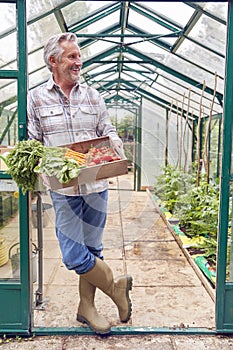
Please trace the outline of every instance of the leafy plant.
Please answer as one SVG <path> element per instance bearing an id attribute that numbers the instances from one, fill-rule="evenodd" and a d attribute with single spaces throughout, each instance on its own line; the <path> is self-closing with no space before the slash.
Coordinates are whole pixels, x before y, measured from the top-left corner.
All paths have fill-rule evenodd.
<path id="1" fill-rule="evenodd" d="M 195 172 L 192 171 L 191 174 L 185 173 L 181 170 L 169 165 L 163 168 L 163 172 L 157 179 L 154 189 L 154 191 L 162 201 L 166 209 L 180 218 L 180 227 L 190 238 L 194 238 L 202 236 L 206 239 L 201 239 L 201 243 L 195 243 L 195 248 L 198 252 L 203 254 L 206 258 L 214 264 L 216 263 L 217 241 L 218 218 L 219 204 L 219 186 L 218 182 L 207 183 L 203 176 L 198 187 L 196 184 L 196 179 Z M 192 169 L 195 170 L 195 164 Z"/>
<path id="2" fill-rule="evenodd" d="M 162 168 L 163 172 L 157 179 L 154 189 L 155 194 L 162 200 L 166 209 L 172 213 L 177 212 L 181 204 L 180 199 L 186 192 L 189 187 L 195 180 L 192 175 L 189 174 L 180 169 L 176 169 L 174 166 L 168 165 Z"/>
<path id="3" fill-rule="evenodd" d="M 185 195 L 184 193 L 180 199 L 182 206 L 180 206 L 178 213 L 179 218 L 181 227 L 185 227 L 185 232 L 190 236 L 195 236 L 204 235 L 213 237 L 217 237 L 218 214 L 219 204 L 219 184 L 209 184 L 205 181 L 201 181 L 199 186 L 192 186 Z"/>

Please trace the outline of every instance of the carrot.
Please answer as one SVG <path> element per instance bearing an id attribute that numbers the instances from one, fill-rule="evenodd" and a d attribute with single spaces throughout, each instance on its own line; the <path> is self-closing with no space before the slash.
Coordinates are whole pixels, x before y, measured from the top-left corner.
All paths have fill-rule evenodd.
<path id="1" fill-rule="evenodd" d="M 67 158 L 71 158 L 75 160 L 79 165 L 83 165 L 86 161 L 86 158 L 84 154 L 79 152 L 75 151 L 69 149 L 69 150 L 66 151 L 65 156 Z"/>
<path id="2" fill-rule="evenodd" d="M 75 151 L 74 151 L 70 149 L 64 154 L 67 155 L 72 155 L 77 156 L 81 158 L 85 158 L 85 154 Z"/>

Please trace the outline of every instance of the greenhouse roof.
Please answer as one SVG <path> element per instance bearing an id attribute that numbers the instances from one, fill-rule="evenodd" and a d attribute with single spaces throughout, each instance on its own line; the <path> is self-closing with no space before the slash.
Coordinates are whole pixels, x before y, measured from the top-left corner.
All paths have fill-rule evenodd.
<path id="1" fill-rule="evenodd" d="M 43 45 L 52 34 L 69 31 L 76 34 L 81 48 L 83 61 L 82 78 L 88 84 L 99 90 L 107 104 L 118 106 L 125 108 L 138 107 L 142 98 L 146 98 L 154 103 L 175 113 L 182 112 L 191 118 L 204 117 L 211 113 L 217 115 L 222 113 L 224 85 L 227 13 L 228 2 L 187 2 L 123 1 L 27 0 L 27 20 L 29 89 L 47 80 L 50 73 L 43 60 Z M 6 3 L 0 0 L 0 67 L 7 70 L 16 69 L 17 64 L 16 24 L 14 22 L 15 3 Z M 3 79 L 0 82 L 0 102 L 4 108 L 14 109 L 14 102 L 15 80 Z"/>

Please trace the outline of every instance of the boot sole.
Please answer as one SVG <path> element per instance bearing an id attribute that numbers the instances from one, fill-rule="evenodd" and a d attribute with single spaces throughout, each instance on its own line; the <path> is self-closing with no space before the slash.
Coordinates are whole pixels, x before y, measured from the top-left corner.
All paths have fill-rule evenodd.
<path id="1" fill-rule="evenodd" d="M 78 314 L 77 315 L 76 320 L 84 324 L 87 324 L 96 334 L 105 335 L 109 334 L 111 332 L 111 328 L 102 330 L 94 328 L 87 319 L 86 319 L 82 316 Z"/>
<path id="2" fill-rule="evenodd" d="M 132 290 L 133 280 L 132 276 L 128 275 L 125 277 L 127 277 L 126 294 L 127 301 L 128 305 L 128 313 L 126 318 L 125 319 L 121 319 L 121 322 L 124 323 L 128 322 L 131 316 L 132 312 L 132 304 L 131 300 L 129 296 L 129 291 Z"/>

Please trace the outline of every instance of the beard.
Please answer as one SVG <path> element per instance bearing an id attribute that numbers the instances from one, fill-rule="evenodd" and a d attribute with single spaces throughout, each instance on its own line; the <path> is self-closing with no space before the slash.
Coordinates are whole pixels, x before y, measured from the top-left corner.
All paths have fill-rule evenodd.
<path id="1" fill-rule="evenodd" d="M 77 82 L 80 78 L 80 69 L 75 70 L 74 72 L 72 67 L 70 71 L 70 76 L 73 82 Z"/>

